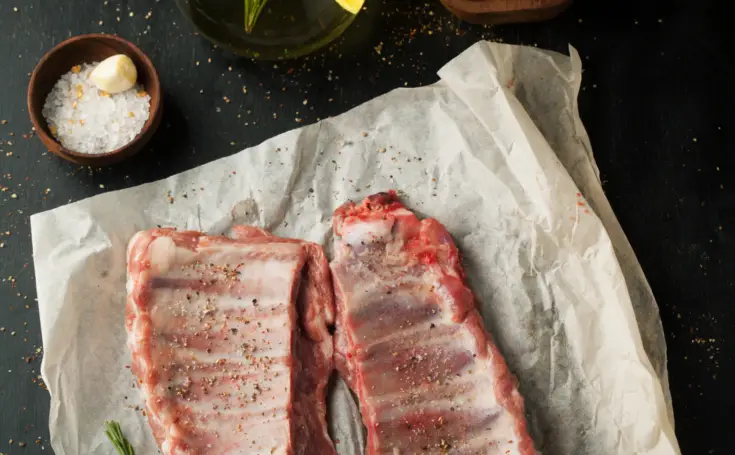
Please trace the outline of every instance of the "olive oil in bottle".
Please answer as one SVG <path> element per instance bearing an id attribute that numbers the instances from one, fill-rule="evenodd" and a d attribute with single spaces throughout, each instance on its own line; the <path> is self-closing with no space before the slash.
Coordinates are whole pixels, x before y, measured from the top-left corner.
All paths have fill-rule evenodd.
<path id="1" fill-rule="evenodd" d="M 220 46 L 232 52 L 248 57 L 271 60 L 293 58 L 309 53 L 327 44 L 342 34 L 356 16 L 344 8 L 335 0 L 178 0 L 181 9 L 193 22 L 200 32 Z"/>

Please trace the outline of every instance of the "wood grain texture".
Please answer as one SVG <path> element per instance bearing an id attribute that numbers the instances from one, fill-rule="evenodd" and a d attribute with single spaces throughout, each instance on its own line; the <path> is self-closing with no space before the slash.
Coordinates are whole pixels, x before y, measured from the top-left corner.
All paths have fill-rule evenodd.
<path id="1" fill-rule="evenodd" d="M 444 5 L 454 14 L 465 21 L 482 24 L 503 24 L 544 21 L 554 17 L 570 6 L 572 0 L 441 0 Z"/>

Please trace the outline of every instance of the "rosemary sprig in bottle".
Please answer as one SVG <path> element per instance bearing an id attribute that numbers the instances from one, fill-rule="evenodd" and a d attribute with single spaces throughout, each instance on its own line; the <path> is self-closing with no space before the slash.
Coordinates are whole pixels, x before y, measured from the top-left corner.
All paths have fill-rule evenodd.
<path id="1" fill-rule="evenodd" d="M 252 31 L 258 18 L 265 6 L 268 0 L 244 0 L 245 24 L 245 29 L 247 33 L 253 32 Z"/>
<path id="2" fill-rule="evenodd" d="M 118 422 L 114 421 L 105 421 L 105 433 L 115 448 L 119 455 L 136 455 L 132 446 L 123 434 Z"/>

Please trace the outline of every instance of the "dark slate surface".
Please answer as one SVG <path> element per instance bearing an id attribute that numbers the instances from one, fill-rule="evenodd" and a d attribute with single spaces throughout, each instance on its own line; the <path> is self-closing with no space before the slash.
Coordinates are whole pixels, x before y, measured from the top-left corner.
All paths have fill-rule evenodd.
<path id="1" fill-rule="evenodd" d="M 48 394 L 38 383 L 41 339 L 35 293 L 28 215 L 103 192 L 155 180 L 235 152 L 281 132 L 341 112 L 396 87 L 433 83 L 437 69 L 481 37 L 565 51 L 571 42 L 585 59 L 584 88 L 580 101 L 582 117 L 589 131 L 608 197 L 641 262 L 660 305 L 670 354 L 669 368 L 678 435 L 684 454 L 729 454 L 735 452 L 735 435 L 727 426 L 735 416 L 734 370 L 732 362 L 735 295 L 732 276 L 735 191 L 732 151 L 735 145 L 731 106 L 735 103 L 735 57 L 730 45 L 733 28 L 727 14 L 712 1 L 689 2 L 674 0 L 666 2 L 580 1 L 560 19 L 542 24 L 488 28 L 469 26 L 448 17 L 437 2 L 368 0 L 369 9 L 333 49 L 294 62 L 255 63 L 230 57 L 195 34 L 171 1 L 128 0 L 57 2 L 37 0 L 0 0 L 0 118 L 8 122 L 0 126 L 0 287 L 0 336 L 0 454 L 48 454 Z M 22 137 L 31 131 L 24 100 L 29 75 L 41 54 L 66 37 L 91 32 L 116 33 L 137 43 L 157 64 L 166 93 L 164 123 L 152 144 L 136 159 L 111 169 L 80 168 L 45 154 L 39 140 Z"/>

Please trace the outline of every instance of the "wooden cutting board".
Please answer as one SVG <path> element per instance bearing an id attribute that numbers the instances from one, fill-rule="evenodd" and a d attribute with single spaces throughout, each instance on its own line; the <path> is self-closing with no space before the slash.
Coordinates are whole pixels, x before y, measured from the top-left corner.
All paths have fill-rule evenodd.
<path id="1" fill-rule="evenodd" d="M 553 18 L 571 4 L 572 0 L 441 0 L 444 5 L 454 14 L 465 21 L 473 23 L 494 24 L 533 22 L 541 21 Z"/>

